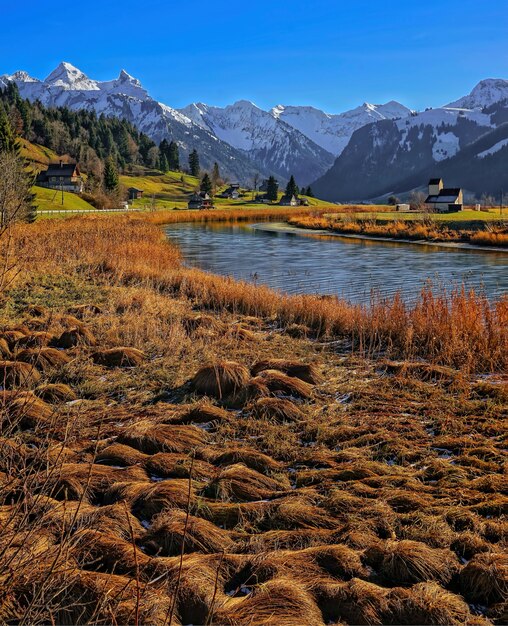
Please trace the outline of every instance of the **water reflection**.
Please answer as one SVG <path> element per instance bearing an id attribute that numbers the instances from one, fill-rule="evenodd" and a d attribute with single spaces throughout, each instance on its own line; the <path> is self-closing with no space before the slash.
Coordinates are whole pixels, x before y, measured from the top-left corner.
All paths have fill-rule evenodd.
<path id="1" fill-rule="evenodd" d="M 165 227 L 167 235 L 179 245 L 188 264 L 217 273 L 243 279 L 290 293 L 322 293 L 338 295 L 357 302 L 367 302 L 374 291 L 387 296 L 399 291 L 408 300 L 414 298 L 427 281 L 447 289 L 462 285 L 485 291 L 489 297 L 497 298 L 508 291 L 508 254 L 470 250 L 460 250 L 400 243 L 350 239 L 323 235 L 304 235 L 258 230 L 247 224 L 236 225 L 214 224 L 177 224 Z"/>

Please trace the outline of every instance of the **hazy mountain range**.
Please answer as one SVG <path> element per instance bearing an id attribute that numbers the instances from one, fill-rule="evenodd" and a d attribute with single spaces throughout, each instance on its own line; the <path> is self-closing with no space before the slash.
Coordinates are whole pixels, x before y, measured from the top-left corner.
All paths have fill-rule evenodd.
<path id="1" fill-rule="evenodd" d="M 462 186 L 475 193 L 493 193 L 503 186 L 508 188 L 508 168 L 502 166 L 508 160 L 508 81 L 500 79 L 483 80 L 467 95 L 447 105 L 418 113 L 395 101 L 380 105 L 366 103 L 350 111 L 338 114 L 329 114 L 309 106 L 276 106 L 267 112 L 248 101 L 242 100 L 223 108 L 196 102 L 178 110 L 152 99 L 138 80 L 122 70 L 116 80 L 94 81 L 72 65 L 64 61 L 44 80 L 37 79 L 22 71 L 0 77 L 0 88 L 12 80 L 16 83 L 22 97 L 40 101 L 47 106 L 65 106 L 71 109 L 90 109 L 102 114 L 126 118 L 157 142 L 167 137 L 178 142 L 184 159 L 192 148 L 198 149 L 203 167 L 210 168 L 216 160 L 223 174 L 248 184 L 256 173 L 263 177 L 273 174 L 283 183 L 293 173 L 300 185 L 312 184 L 317 195 L 330 200 L 361 200 L 393 193 L 401 193 L 423 185 L 429 175 L 445 176 L 447 185 Z"/>

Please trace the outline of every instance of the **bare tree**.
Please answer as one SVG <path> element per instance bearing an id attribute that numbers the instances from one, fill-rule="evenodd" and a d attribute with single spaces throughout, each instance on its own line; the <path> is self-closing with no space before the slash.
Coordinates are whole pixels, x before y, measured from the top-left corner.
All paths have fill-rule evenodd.
<path id="1" fill-rule="evenodd" d="M 28 174 L 26 168 L 24 160 L 14 152 L 9 152 L 5 151 L 0 153 L 0 235 L 13 223 L 21 221 L 27 222 L 31 222 L 35 220 L 35 208 L 33 204 L 34 198 L 31 189 L 34 182 L 34 177 Z"/>
<path id="2" fill-rule="evenodd" d="M 419 211 L 423 210 L 425 206 L 426 195 L 420 191 L 412 191 L 409 196 L 409 201 L 411 209 Z"/>

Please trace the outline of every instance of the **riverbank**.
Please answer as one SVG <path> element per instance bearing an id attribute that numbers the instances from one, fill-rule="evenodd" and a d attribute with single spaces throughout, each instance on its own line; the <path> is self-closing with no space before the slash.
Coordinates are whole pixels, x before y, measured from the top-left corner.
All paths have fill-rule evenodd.
<path id="1" fill-rule="evenodd" d="M 440 296 L 425 292 L 416 305 L 406 306 L 400 300 L 363 307 L 311 296 L 286 297 L 269 290 L 183 267 L 180 252 L 165 240 L 159 228 L 137 217 L 79 218 L 21 226 L 1 241 L 5 264 L 1 309 L 2 391 L 0 453 L 0 614 L 6 623 L 76 623 L 231 624 L 249 626 L 270 620 L 288 624 L 422 623 L 485 626 L 498 622 L 507 578 L 503 552 L 507 536 L 503 519 L 504 415 L 508 391 L 505 377 L 508 309 L 471 294 Z"/>
<path id="2" fill-rule="evenodd" d="M 336 232 L 326 229 L 312 228 L 308 228 L 297 226 L 293 226 L 287 223 L 269 223 L 265 224 L 254 224 L 253 228 L 270 232 L 275 232 L 310 236 L 315 235 L 328 236 L 348 239 L 352 239 L 410 244 L 443 248 L 486 251 L 508 253 L 508 248 L 504 247 L 486 246 L 471 244 L 463 242 L 443 242 L 379 236 Z"/>

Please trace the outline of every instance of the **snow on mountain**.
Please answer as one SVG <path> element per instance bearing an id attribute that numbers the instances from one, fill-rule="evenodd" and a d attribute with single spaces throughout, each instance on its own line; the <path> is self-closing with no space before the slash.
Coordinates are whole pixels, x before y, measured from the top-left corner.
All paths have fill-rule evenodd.
<path id="1" fill-rule="evenodd" d="M 92 110 L 99 114 L 124 118 L 132 123 L 158 143 L 164 138 L 172 139 L 178 142 L 184 163 L 186 154 L 194 148 L 198 148 L 203 168 L 211 168 L 216 160 L 224 175 L 240 180 L 248 180 L 257 172 L 265 176 L 272 174 L 272 170 L 263 168 L 260 164 L 252 163 L 244 153 L 224 142 L 180 112 L 151 98 L 138 80 L 122 70 L 117 78 L 109 81 L 96 81 L 89 78 L 80 70 L 69 63 L 63 62 L 42 81 L 31 77 L 25 72 L 17 72 L 13 75 L 0 77 L 0 87 L 5 86 L 10 82 L 16 82 L 21 96 L 32 101 L 39 100 L 46 106 L 64 106 L 74 110 Z"/>
<path id="2" fill-rule="evenodd" d="M 448 108 L 478 109 L 490 106 L 500 101 L 508 99 L 508 80 L 502 79 L 485 79 L 478 83 L 469 94 L 445 106 Z"/>
<path id="3" fill-rule="evenodd" d="M 200 103 L 191 104 L 180 111 L 184 115 L 228 144 L 246 153 L 254 162 L 259 163 L 277 173 L 277 175 L 286 179 L 293 173 L 301 185 L 313 181 L 315 172 L 325 172 L 333 162 L 333 155 L 295 128 L 271 113 L 263 110 L 247 100 L 241 100 L 223 108 L 210 106 Z"/>
<path id="4" fill-rule="evenodd" d="M 505 147 L 508 146 L 508 139 L 503 139 L 495 144 L 489 148 L 477 154 L 477 158 L 481 158 L 482 159 L 486 157 L 494 154 L 498 152 Z"/>
<path id="5" fill-rule="evenodd" d="M 354 109 L 338 114 L 328 114 L 318 109 L 311 107 L 277 105 L 271 112 L 274 117 L 283 121 L 295 128 L 326 150 L 337 156 L 342 152 L 348 143 L 354 131 L 367 124 L 381 120 L 404 118 L 412 114 L 412 110 L 395 101 L 391 101 L 385 104 L 379 105 L 366 103 Z"/>
<path id="6" fill-rule="evenodd" d="M 69 63 L 65 62 L 61 62 L 49 75 L 44 82 L 48 87 L 57 87 L 66 90 L 89 90 L 94 91 L 101 90 L 97 82 L 88 78 L 83 72 Z"/>

